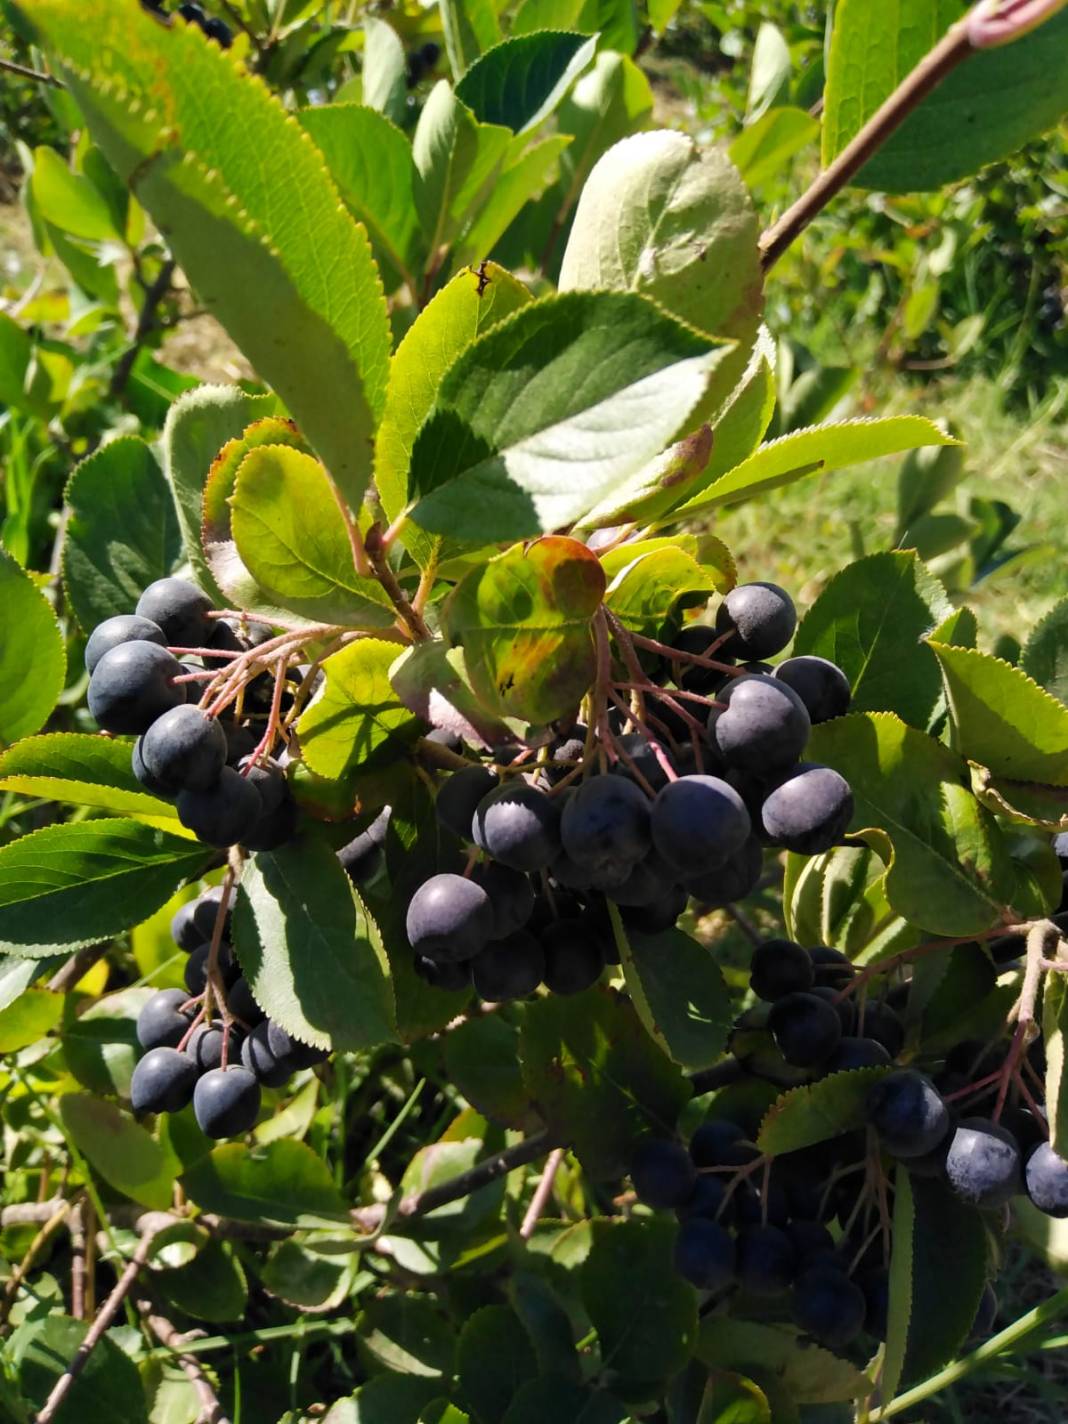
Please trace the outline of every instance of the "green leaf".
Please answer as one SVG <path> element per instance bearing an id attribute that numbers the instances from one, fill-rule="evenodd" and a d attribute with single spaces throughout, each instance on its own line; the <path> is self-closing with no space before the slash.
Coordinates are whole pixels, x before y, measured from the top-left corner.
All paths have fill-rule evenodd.
<path id="1" fill-rule="evenodd" d="M 0 311 L 0 405 L 22 409 L 27 401 L 27 375 L 31 363 L 33 344 L 28 334 L 12 317 Z"/>
<path id="2" fill-rule="evenodd" d="M 34 201 L 41 217 L 71 236 L 91 241 L 120 241 L 121 233 L 117 231 L 105 197 L 87 176 L 72 171 L 59 153 L 53 148 L 42 146 L 34 149 L 31 181 Z"/>
<path id="3" fill-rule="evenodd" d="M 114 1424 L 118 1418 L 129 1424 L 149 1424 L 144 1392 L 136 1365 L 106 1332 L 88 1356 L 76 1385 L 52 1417 L 55 1424 Z M 40 1409 L 86 1339 L 90 1324 L 61 1314 L 54 1314 L 23 1324 L 14 1333 L 6 1346 L 20 1389 L 36 1410 Z"/>
<path id="4" fill-rule="evenodd" d="M 248 1309 L 249 1294 L 244 1271 L 230 1246 L 222 1241 L 210 1240 L 187 1265 L 154 1273 L 153 1284 L 171 1305 L 194 1319 L 214 1323 L 240 1321 Z"/>
<path id="5" fill-rule="evenodd" d="M 578 1384 L 582 1377 L 581 1363 L 574 1341 L 570 1318 L 560 1297 L 544 1276 L 532 1270 L 518 1269 L 512 1274 L 507 1287 L 508 1299 L 521 1320 L 534 1348 L 541 1376 L 551 1376 L 562 1382 Z"/>
<path id="6" fill-rule="evenodd" d="M 413 155 L 417 172 L 415 196 L 426 248 L 433 258 L 453 245 L 471 223 L 489 193 L 514 136 L 505 126 L 480 123 L 447 82 L 441 79 L 429 95 L 418 120 L 413 138 Z"/>
<path id="7" fill-rule="evenodd" d="M 358 1343 L 361 1354 L 370 1358 L 376 1368 L 384 1368 L 400 1374 L 428 1378 L 437 1382 L 439 1392 L 442 1379 L 452 1375 L 455 1344 L 452 1328 L 446 1318 L 427 1296 L 397 1295 L 373 1300 L 360 1314 L 358 1324 Z"/>
<path id="8" fill-rule="evenodd" d="M 510 1307 L 499 1305 L 490 1305 L 478 1310 L 467 1320 L 459 1338 L 457 1350 L 457 1373 L 463 1397 L 481 1424 L 500 1424 L 519 1388 L 538 1375 L 538 1365 L 532 1344 L 519 1318 Z"/>
<path id="9" fill-rule="evenodd" d="M 965 1203 L 941 1180 L 910 1176 L 902 1166 L 896 1173 L 890 1301 L 890 1329 L 882 1397 L 889 1399 L 899 1383 L 907 1385 L 927 1377 L 952 1359 L 971 1330 L 988 1274 L 986 1231 L 981 1213 Z"/>
<path id="10" fill-rule="evenodd" d="M 779 175 L 793 157 L 817 138 L 820 132 L 820 122 L 805 110 L 790 106 L 772 108 L 754 122 L 746 126 L 730 145 L 729 157 L 748 186 L 756 187 Z"/>
<path id="11" fill-rule="evenodd" d="M 62 1037 L 64 1058 L 71 1072 L 80 1084 L 96 1095 L 113 1095 L 128 1098 L 133 1070 L 142 1053 L 136 1034 L 136 1018 L 153 991 L 147 988 L 129 988 L 103 998 L 92 1004 L 64 1027 Z"/>
<path id="12" fill-rule="evenodd" d="M 463 648 L 449 648 L 439 639 L 415 644 L 399 656 L 390 668 L 389 677 L 395 693 L 402 703 L 424 721 L 448 729 L 465 740 L 488 749 L 509 741 L 515 734 L 515 729 L 499 717 L 487 711 L 474 693 L 467 673 Z"/>
<path id="13" fill-rule="evenodd" d="M 945 77 L 866 164 L 854 181 L 860 187 L 899 193 L 938 190 L 1017 150 L 1032 137 L 1053 126 L 1068 109 L 1068 16 L 1060 13 L 1014 44 L 979 51 Z M 872 6 L 864 0 L 842 0 L 835 10 L 827 76 L 824 119 L 824 163 L 831 161 L 965 8 L 961 0 L 903 0 L 896 6 Z"/>
<path id="14" fill-rule="evenodd" d="M 202 511 L 205 488 L 213 463 L 224 445 L 240 438 L 253 422 L 279 415 L 279 404 L 275 396 L 251 396 L 240 388 L 205 385 L 181 397 L 171 406 L 162 435 L 163 468 L 174 498 L 186 556 L 191 564 L 198 582 L 219 604 L 227 601 L 209 569 L 201 539 Z"/>
<path id="15" fill-rule="evenodd" d="M 697 1424 L 774 1424 L 768 1399 L 756 1383 L 734 1372 L 724 1371 L 715 1374 L 710 1378 L 703 1397 Z"/>
<path id="16" fill-rule="evenodd" d="M 52 606 L 30 578 L 4 549 L 0 548 L 0 743 L 11 742 L 35 732 L 46 722 L 64 686 L 66 667 L 65 646 Z"/>
<path id="17" fill-rule="evenodd" d="M 668 620 L 681 608 L 706 601 L 713 592 L 727 593 L 735 582 L 733 561 L 725 549 L 719 567 L 699 561 L 673 542 L 654 547 L 658 541 L 649 540 L 633 546 L 624 545 L 619 552 L 625 556 L 631 548 L 634 556 L 612 578 L 605 597 L 606 605 L 630 631 L 649 637 L 660 638 Z"/>
<path id="18" fill-rule="evenodd" d="M 145 919 L 163 904 L 182 881 L 198 876 L 211 858 L 211 849 L 131 820 L 118 818 L 51 825 L 0 847 L 0 952 L 36 957 L 56 953 L 61 947 L 73 949 L 109 939 Z"/>
<path id="19" fill-rule="evenodd" d="M 627 1424 L 632 1417 L 623 1405 L 606 1393 L 551 1375 L 544 1375 L 524 1384 L 518 1391 L 504 1419 L 504 1424 L 545 1424 L 546 1420 L 566 1421 L 570 1424 Z"/>
<path id="20" fill-rule="evenodd" d="M 176 1163 L 166 1155 L 157 1142 L 125 1112 L 113 1104 L 96 1097 L 77 1094 L 66 1094 L 60 1100 L 60 1112 L 65 1127 L 75 1144 L 105 1181 L 117 1191 L 151 1209 L 166 1210 L 172 1205 Z"/>
<path id="21" fill-rule="evenodd" d="M 484 254 L 493 252 L 501 238 L 525 205 L 549 184 L 560 156 L 567 150 L 571 138 L 565 134 L 554 134 L 529 145 L 522 134 L 510 144 L 495 181 L 460 242 L 456 244 L 449 260 L 453 271 L 465 264 L 480 264 Z"/>
<path id="22" fill-rule="evenodd" d="M 962 445 L 924 447 L 910 452 L 901 464 L 897 485 L 898 518 L 895 542 L 900 548 L 909 546 L 909 531 L 914 524 L 930 513 L 959 484 L 965 473 L 965 453 Z"/>
<path id="23" fill-rule="evenodd" d="M 581 1270 L 582 1298 L 599 1339 L 603 1366 L 629 1379 L 646 1381 L 663 1380 L 683 1365 L 697 1338 L 696 1294 L 676 1272 L 672 1256 L 676 1227 L 665 1220 L 649 1219 L 619 1223 L 599 1220 L 593 1222 L 593 1246 Z"/>
<path id="24" fill-rule="evenodd" d="M 615 904 L 608 904 L 628 988 L 637 1011 L 649 1034 L 676 1063 L 691 1072 L 712 1066 L 722 1056 L 734 1015 L 727 986 L 711 950 L 677 927 L 652 935 L 626 930 Z"/>
<path id="25" fill-rule="evenodd" d="M 241 1221 L 269 1222 L 281 1225 L 311 1227 L 347 1220 L 344 1203 L 334 1184 L 330 1168 L 320 1155 L 303 1143 L 286 1138 L 264 1145 L 249 1146 L 234 1142 L 215 1147 L 209 1155 L 184 1173 L 181 1182 L 188 1195 L 202 1210 Z"/>
<path id="26" fill-rule="evenodd" d="M 855 562 L 832 577 L 801 622 L 794 642 L 794 654 L 816 654 L 837 664 L 848 677 L 853 691 L 851 711 L 892 711 L 915 727 L 926 728 L 942 687 L 936 658 L 923 641 L 953 610 L 942 586 L 912 552 L 895 551 L 874 554 Z"/>
<path id="27" fill-rule="evenodd" d="M 1065 1076 L 1068 1069 L 1068 991 L 1064 974 L 1059 971 L 1046 974 L 1043 990 L 1042 1017 L 1043 1043 L 1046 1059 L 1045 1085 L 1046 1091 L 1046 1106 L 1050 1128 L 1050 1140 L 1054 1151 L 1063 1158 L 1068 1152 L 1068 1081 Z"/>
<path id="28" fill-rule="evenodd" d="M 833 1073 L 817 1082 L 800 1086 L 782 1094 L 764 1117 L 757 1142 L 761 1151 L 772 1156 L 797 1151 L 862 1127 L 867 1122 L 865 1105 L 872 1086 L 891 1069 L 877 1067 Z"/>
<path id="29" fill-rule="evenodd" d="M 330 847 L 307 833 L 271 852 L 258 852 L 246 866 L 240 884 L 234 927 L 235 948 L 253 995 L 265 1012 L 299 1040 L 319 1046 L 354 1052 L 392 1039 L 390 992 L 375 929 L 355 899 L 349 880 Z"/>
<path id="30" fill-rule="evenodd" d="M 1068 703 L 1068 597 L 1055 605 L 1033 629 L 1023 650 L 1020 665 L 1024 673 L 1062 702 Z"/>
<path id="31" fill-rule="evenodd" d="M 641 292 L 655 299 L 662 307 L 698 329 L 719 336 L 738 336 L 759 314 L 762 303 L 762 277 L 758 247 L 759 223 L 744 183 L 726 156 L 715 148 L 699 148 L 691 138 L 675 131 L 661 130 L 632 136 L 614 145 L 595 165 L 582 190 L 561 268 L 561 291 L 607 289 Z"/>
<path id="32" fill-rule="evenodd" d="M 1004 840 L 992 816 L 977 802 L 965 784 L 963 765 L 952 752 L 891 714 L 852 714 L 814 727 L 807 752 L 812 759 L 833 766 L 851 782 L 856 808 L 850 830 L 874 849 L 887 866 L 884 889 L 892 909 L 930 933 L 957 937 L 989 928 L 998 921 L 1015 885 L 1015 875 Z"/>
<path id="33" fill-rule="evenodd" d="M 855 1366 L 813 1343 L 810 1339 L 789 1326 L 763 1324 L 753 1321 L 709 1315 L 702 1323 L 695 1356 L 713 1368 L 759 1371 L 762 1379 L 773 1379 L 789 1397 L 800 1403 L 821 1404 L 863 1397 L 870 1393 L 870 1382 Z"/>
<path id="34" fill-rule="evenodd" d="M 1042 782 L 1054 786 L 1068 786 L 1068 707 L 1037 685 L 1025 672 L 987 653 L 932 642 L 930 646 L 941 664 L 950 716 L 953 745 L 961 754 L 997 775 L 1016 780 Z"/>
<path id="35" fill-rule="evenodd" d="M 448 1079 L 475 1109 L 490 1120 L 519 1126 L 529 1109 L 518 1061 L 518 1038 L 515 1028 L 495 1015 L 477 1018 L 464 1023 L 443 1038 L 443 1055 Z"/>
<path id="36" fill-rule="evenodd" d="M 357 509 L 370 473 L 366 447 L 383 404 L 390 340 L 385 301 L 366 234 L 341 206 L 321 155 L 278 99 L 192 26 L 164 27 L 143 10 L 108 6 L 90 29 L 76 0 L 34 0 L 23 18 L 66 80 L 100 148 L 163 232 L 202 303 L 212 310 L 264 380 L 277 391 L 315 447 L 352 506 Z"/>
<path id="37" fill-rule="evenodd" d="M 450 642 L 463 646 L 466 669 L 476 695 L 489 708 L 503 715 L 543 724 L 572 712 L 593 681 L 596 661 L 591 623 L 605 592 L 604 572 L 595 555 L 575 539 L 548 535 L 528 544 L 517 546 L 464 576 L 442 610 L 443 628 Z"/>
<path id="38" fill-rule="evenodd" d="M 62 733 L 27 738 L 0 754 L 0 789 L 127 815 L 180 834 L 175 807 L 145 791 L 132 772 L 130 759 L 133 743 L 130 739 L 106 738 L 90 734 Z"/>
<path id="39" fill-rule="evenodd" d="M 712 429 L 704 423 L 696 431 L 677 442 L 653 460 L 580 521 L 582 529 L 609 528 L 626 523 L 648 523 L 687 497 L 701 480 L 713 447 Z"/>
<path id="40" fill-rule="evenodd" d="M 385 1373 L 374 1377 L 360 1387 L 352 1401 L 341 1401 L 333 1406 L 322 1424 L 417 1424 L 423 1407 L 439 1395 L 441 1387 L 440 1377 Z"/>
<path id="41" fill-rule="evenodd" d="M 646 1034 L 631 1003 L 601 991 L 592 990 L 578 996 L 539 999 L 526 1007 L 520 1033 L 520 1062 L 528 1094 L 558 1138 L 571 1144 L 587 1172 L 597 1181 L 620 1176 L 626 1171 L 635 1135 L 647 1124 L 663 1134 L 672 1130 L 688 1091 L 680 1072 Z"/>
<path id="42" fill-rule="evenodd" d="M 857 463 L 892 455 L 924 445 L 945 445 L 955 443 L 928 419 L 914 416 L 901 416 L 878 419 L 858 419 L 798 430 L 766 444 L 676 511 L 680 518 L 701 510 L 732 504 L 788 484 L 812 473 L 825 473 Z"/>
<path id="43" fill-rule="evenodd" d="M 365 37 L 362 74 L 363 102 L 371 109 L 382 113 L 395 123 L 403 122 L 407 98 L 407 66 L 404 47 L 396 31 L 387 22 L 368 14 L 364 19 L 364 33 Z"/>
<path id="44" fill-rule="evenodd" d="M 471 1168 L 489 1153 L 485 1141 L 487 1125 L 470 1109 L 453 1122 L 442 1139 L 420 1149 L 412 1159 L 400 1183 L 404 1194 L 419 1193 L 440 1185 Z M 498 1220 L 505 1193 L 505 1180 L 501 1178 L 480 1188 L 466 1198 L 448 1203 L 420 1218 L 419 1232 L 421 1239 L 469 1243 L 478 1229 Z"/>
<path id="45" fill-rule="evenodd" d="M 355 573 L 352 546 L 329 478 L 319 461 L 299 450 L 280 445 L 266 445 L 250 450 L 241 462 L 230 500 L 233 536 L 239 556 L 264 593 L 282 607 L 314 621 L 369 627 L 389 627 L 397 615 L 379 581 Z"/>
<path id="46" fill-rule="evenodd" d="M 455 86 L 457 98 L 470 109 L 478 121 L 506 127 L 515 133 L 524 133 L 534 128 L 553 112 L 572 83 L 592 61 L 597 39 L 579 34 L 542 30 L 531 34 L 515 36 L 494 46 L 475 61 Z"/>
<path id="47" fill-rule="evenodd" d="M 400 650 L 397 643 L 361 637 L 324 660 L 325 683 L 298 721 L 302 753 L 309 766 L 321 776 L 337 778 L 354 768 L 395 757 L 418 732 L 418 724 L 409 709 L 400 703 L 388 676 Z"/>
<path id="48" fill-rule="evenodd" d="M 181 558 L 182 546 L 173 500 L 152 449 L 137 436 L 119 436 L 77 465 L 65 492 L 70 511 L 63 551 L 63 568 L 66 591 L 82 628 L 88 631 L 108 617 L 130 611 L 148 584 L 173 572 Z"/>
<path id="49" fill-rule="evenodd" d="M 501 38 L 501 32 L 493 0 L 441 0 L 441 20 L 444 33 L 446 51 L 454 78 L 457 82 L 481 54 L 497 44 Z"/>
<path id="50" fill-rule="evenodd" d="M 462 350 L 504 318 L 532 300 L 524 285 L 496 264 L 488 263 L 482 276 L 472 271 L 459 272 L 419 314 L 392 357 L 384 412 L 375 441 L 375 484 L 387 517 L 392 524 L 403 511 L 409 498 L 408 475 L 410 461 L 418 430 L 433 408 L 442 379 Z M 409 525 L 403 536 L 406 547 L 421 566 L 426 566 L 436 541 Z"/>
<path id="51" fill-rule="evenodd" d="M 345 1298 L 352 1284 L 352 1272 L 349 1260 L 327 1257 L 306 1249 L 293 1240 L 277 1243 L 264 1267 L 261 1278 L 266 1289 L 289 1304 L 305 1310 L 336 1309 Z"/>
<path id="52" fill-rule="evenodd" d="M 16 1052 L 42 1039 L 58 1025 L 63 1015 L 64 996 L 47 990 L 46 988 L 27 988 L 12 1002 L 0 1009 L 0 1053 L 5 1054 Z"/>
<path id="53" fill-rule="evenodd" d="M 534 302 L 482 336 L 464 351 L 441 384 L 436 410 L 420 431 L 412 456 L 412 489 L 421 497 L 411 517 L 425 529 L 446 534 L 462 530 L 471 544 L 526 538 L 578 521 L 655 456 L 678 431 L 701 396 L 724 349 L 665 315 L 649 300 L 631 293 L 568 293 Z"/>
<path id="54" fill-rule="evenodd" d="M 746 460 L 757 450 L 771 423 L 777 402 L 776 345 L 766 327 L 761 325 L 754 336 L 745 367 L 740 373 L 734 389 L 715 417 L 711 458 L 698 483 L 698 489 L 703 490 Z"/>
<path id="55" fill-rule="evenodd" d="M 337 103 L 305 108 L 297 113 L 301 124 L 314 140 L 351 215 L 366 226 L 377 255 L 395 268 L 399 278 L 415 289 L 416 276 L 422 262 L 420 230 L 415 200 L 416 171 L 410 140 L 393 122 L 375 109 L 355 104 Z"/>

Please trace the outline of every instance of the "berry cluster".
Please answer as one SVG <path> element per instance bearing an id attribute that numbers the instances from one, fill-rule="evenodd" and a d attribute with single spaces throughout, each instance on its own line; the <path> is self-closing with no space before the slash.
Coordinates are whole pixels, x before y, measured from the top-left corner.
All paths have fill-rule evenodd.
<path id="1" fill-rule="evenodd" d="M 131 1103 L 136 1112 L 178 1112 L 192 1102 L 196 1121 L 205 1135 L 216 1139 L 246 1132 L 255 1124 L 261 1107 L 261 1087 L 282 1087 L 295 1072 L 325 1060 L 327 1052 L 304 1045 L 263 1014 L 241 973 L 228 938 L 229 918 L 221 889 L 213 889 L 181 907 L 171 924 L 176 947 L 189 954 L 184 973 L 186 989 L 161 989 L 146 1001 L 137 1019 L 136 1033 L 143 1052 L 131 1081 Z M 220 1019 L 212 1019 L 212 1004 L 220 1010 Z"/>
<path id="2" fill-rule="evenodd" d="M 791 657 L 774 668 L 761 660 L 781 652 L 793 636 L 797 616 L 788 595 L 774 584 L 756 583 L 736 587 L 722 602 L 714 625 L 688 625 L 667 645 L 637 636 L 611 620 L 618 662 L 605 644 L 601 675 L 580 719 L 557 727 L 555 738 L 537 753 L 516 747 L 494 751 L 488 759 L 460 760 L 437 786 L 436 811 L 441 825 L 471 847 L 466 867 L 447 865 L 417 888 L 407 908 L 407 932 L 418 972 L 432 983 L 460 990 L 471 983 L 482 998 L 495 1001 L 528 995 L 542 982 L 553 992 L 575 993 L 595 983 L 606 962 L 617 962 L 610 903 L 628 930 L 654 934 L 674 925 L 692 898 L 709 908 L 740 901 L 758 886 L 765 847 L 817 854 L 840 842 L 852 816 L 853 798 L 845 778 L 829 767 L 801 762 L 812 724 L 843 714 L 849 706 L 850 686 L 836 665 L 815 656 Z"/>
<path id="3" fill-rule="evenodd" d="M 1042 1044 L 1018 1030 L 1011 1041 L 962 1042 L 923 1069 L 911 1043 L 905 1067 L 906 1029 L 898 1010 L 908 984 L 893 987 L 883 998 L 869 997 L 877 978 L 827 946 L 808 949 L 785 939 L 758 944 L 752 956 L 750 986 L 759 1003 L 740 1018 L 731 1044 L 739 1079 L 763 1079 L 780 1087 L 815 1082 L 833 1073 L 864 1068 L 885 1068 L 865 1096 L 866 1128 L 845 1132 L 813 1147 L 774 1156 L 762 1154 L 744 1125 L 714 1111 L 685 1145 L 673 1139 L 646 1137 L 636 1145 L 630 1174 L 638 1198 L 651 1208 L 675 1210 L 680 1224 L 676 1245 L 676 1268 L 693 1286 L 718 1296 L 737 1291 L 754 1298 L 783 1298 L 797 1327 L 829 1348 L 843 1349 L 862 1334 L 885 1339 L 895 1163 L 917 1176 L 940 1178 L 965 1202 L 986 1212 L 1000 1211 L 1022 1192 L 1043 1214 L 1068 1218 L 1068 1163 L 1052 1149 L 1042 1096 Z M 989 1285 L 973 1333 L 989 1332 L 997 1304 Z"/>
<path id="4" fill-rule="evenodd" d="M 226 847 L 238 843 L 250 850 L 271 850 L 292 837 L 296 826 L 296 808 L 281 766 L 266 756 L 274 732 L 263 701 L 270 698 L 271 677 L 262 688 L 255 679 L 242 689 L 240 715 L 197 703 L 201 684 L 217 682 L 217 675 L 204 664 L 237 657 L 270 636 L 269 630 L 251 632 L 238 618 L 212 617 L 208 596 L 187 580 L 168 576 L 153 583 L 140 596 L 134 614 L 109 617 L 94 629 L 85 648 L 85 666 L 89 673 L 88 706 L 99 727 L 110 733 L 138 735 L 131 758 L 134 775 L 153 794 L 175 802 L 181 823 L 209 846 Z M 253 727 L 266 720 L 264 737 L 258 737 Z"/>
<path id="5" fill-rule="evenodd" d="M 215 41 L 224 49 L 230 48 L 233 41 L 233 35 L 228 25 L 221 19 L 207 15 L 201 6 L 188 0 L 177 6 L 176 13 L 191 24 L 195 24 L 208 38 Z M 142 8 L 166 20 L 169 16 L 163 0 L 141 0 Z"/>

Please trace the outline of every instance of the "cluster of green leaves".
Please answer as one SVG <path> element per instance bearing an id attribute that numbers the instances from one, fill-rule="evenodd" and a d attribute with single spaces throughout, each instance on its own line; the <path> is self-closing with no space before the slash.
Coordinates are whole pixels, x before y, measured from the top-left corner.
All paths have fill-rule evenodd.
<path id="1" fill-rule="evenodd" d="M 289 774 L 304 817 L 298 838 L 243 865 L 233 934 L 255 998 L 290 1033 L 337 1051 L 331 1067 L 274 1094 L 250 1141 L 211 1147 L 186 1112 L 148 1129 L 126 1111 L 137 1012 L 152 986 L 181 982 L 165 937 L 170 914 L 214 861 L 131 775 L 128 741 L 54 730 L 68 642 L 44 589 L 11 558 L 0 563 L 0 791 L 71 810 L 0 847 L 0 1039 L 10 1123 L 23 1134 L 6 1179 L 10 1198 L 47 1195 L 57 1154 L 108 1226 L 110 1261 L 125 1255 L 129 1206 L 164 1210 L 179 1198 L 234 1225 L 235 1245 L 183 1218 L 155 1245 L 151 1294 L 191 1320 L 247 1323 L 228 1397 L 251 1396 L 264 1419 L 328 1396 L 332 1424 L 524 1424 L 547 1415 L 610 1424 L 662 1406 L 673 1421 L 848 1419 L 871 1381 L 784 1326 L 718 1315 L 699 1327 L 694 1294 L 671 1268 L 672 1227 L 641 1212 L 622 1220 L 613 1201 L 637 1132 L 671 1132 L 695 1105 L 691 1077 L 719 1063 L 740 1002 L 708 946 L 684 929 L 619 937 L 620 971 L 614 985 L 453 1024 L 463 1001 L 415 978 L 403 927 L 405 900 L 443 850 L 416 742 L 431 721 L 490 746 L 518 735 L 536 741 L 585 696 L 596 672 L 592 620 L 605 607 L 631 631 L 659 638 L 738 578 L 734 556 L 719 538 L 685 529 L 814 473 L 913 450 L 953 467 L 957 443 L 920 417 L 826 422 L 828 386 L 785 403 L 765 312 L 758 218 L 748 191 L 813 136 L 803 105 L 777 103 L 790 72 L 766 36 L 745 131 L 728 156 L 653 127 L 634 6 L 529 0 L 505 17 L 487 0 L 445 0 L 434 24 L 408 9 L 357 26 L 298 3 L 238 5 L 249 26 L 226 53 L 178 21 L 166 28 L 133 1 L 104 8 L 90 29 L 74 0 L 35 0 L 12 10 L 62 78 L 80 138 L 69 166 L 47 147 L 34 154 L 27 187 L 41 231 L 69 272 L 118 243 L 138 258 L 141 286 L 165 257 L 144 216 L 266 386 L 179 390 L 140 346 L 131 368 L 164 406 L 81 462 L 69 483 L 61 568 L 69 639 L 131 606 L 146 582 L 187 565 L 219 603 L 306 633 L 325 683 L 295 721 L 301 755 Z M 794 647 L 838 662 L 854 689 L 851 715 L 817 728 L 811 753 L 850 778 L 857 802 L 850 847 L 787 865 L 784 904 L 790 932 L 872 962 L 934 935 L 957 939 L 1051 910 L 1061 890 L 1048 834 L 1068 826 L 1068 611 L 1055 608 L 1012 665 L 977 649 L 976 622 L 910 549 L 870 556 L 839 572 L 807 612 Z M 940 1366 L 961 1344 L 988 1247 L 974 1221 L 947 1255 L 946 1201 L 906 1185 L 898 1192 L 889 1391 Z M 909 1031 L 929 1045 L 997 1027 L 1013 988 L 968 944 L 916 976 Z M 194 1420 L 196 1392 L 131 1331 L 111 1332 L 74 1397 L 136 1420 Z M 49 1284 L 17 1294 L 0 1403 L 16 1421 L 31 1417 L 84 1332 Z M 421 1216 L 397 1205 L 536 1131 L 570 1149 L 555 1188 L 562 1218 L 518 1231 L 538 1174 L 515 1174 Z M 764 1150 L 788 1152 L 856 1127 L 870 1076 L 849 1074 L 754 1104 Z M 833 155 L 900 76 L 848 61 L 882 53 L 846 3 L 832 31 L 824 140 Z M 39 406 L 48 345 L 12 319 L 1 326 L 0 398 L 26 417 L 67 423 L 79 382 Z M 383 875 L 357 894 L 333 854 L 384 803 L 393 806 Z M 951 475 L 902 474 L 900 542 L 923 546 Z M 103 975 L 63 995 L 42 985 L 73 950 L 116 941 Z M 451 78 L 409 90 L 405 46 L 440 33 Z M 1049 112 L 1022 105 L 1023 117 L 979 161 L 1044 125 Z M 264 1342 L 296 1341 L 289 1373 L 257 1360 Z M 636 536 L 598 555 L 593 533 L 623 526 Z M 963 1281 L 955 1310 L 945 1312 L 940 1283 L 948 1271 Z M 117 287 L 85 330 L 116 326 Z M 258 1316 L 250 1277 L 285 1315 Z M 384 1204 L 378 1235 L 352 1209 Z M 672 20 L 671 3 L 648 10 L 658 31 Z M 355 1334 L 357 1364 L 332 1341 Z M 287 107 L 260 78 L 296 95 Z"/>

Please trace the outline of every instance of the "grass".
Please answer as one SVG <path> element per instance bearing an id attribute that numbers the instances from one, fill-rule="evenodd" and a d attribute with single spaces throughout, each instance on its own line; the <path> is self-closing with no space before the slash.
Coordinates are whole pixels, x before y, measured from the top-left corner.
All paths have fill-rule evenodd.
<path id="1" fill-rule="evenodd" d="M 900 388 L 883 400 L 873 393 L 854 399 L 837 414 L 892 414 L 909 412 L 947 421 L 967 445 L 967 475 L 943 507 L 966 513 L 971 495 L 1006 501 L 1022 518 L 1010 542 L 1012 547 L 1064 543 L 1064 475 L 1068 462 L 1068 386 L 1056 392 L 1026 420 L 1005 409 L 997 386 L 978 378 L 965 384 L 943 381 L 921 390 Z M 790 589 L 804 610 L 834 574 L 857 556 L 893 547 L 896 518 L 896 473 L 901 460 L 891 459 L 808 478 L 722 516 L 715 528 L 738 558 L 741 577 L 771 579 Z M 1004 633 L 1020 639 L 1057 600 L 1068 595 L 1068 562 L 1054 553 L 1007 569 L 968 589 L 963 598 L 979 615 L 981 645 L 989 647 Z"/>

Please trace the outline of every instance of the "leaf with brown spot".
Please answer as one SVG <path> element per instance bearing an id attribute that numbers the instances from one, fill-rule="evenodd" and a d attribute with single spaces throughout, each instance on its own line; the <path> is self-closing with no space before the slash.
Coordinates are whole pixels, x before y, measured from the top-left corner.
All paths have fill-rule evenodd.
<path id="1" fill-rule="evenodd" d="M 606 584 L 603 568 L 593 553 L 575 539 L 551 535 L 515 547 L 465 576 L 451 595 L 443 611 L 444 630 L 451 644 L 463 646 L 467 671 L 473 690 L 488 708 L 503 716 L 518 717 L 533 723 L 544 723 L 572 712 L 593 680 L 596 662 L 591 622 L 603 599 Z"/>

